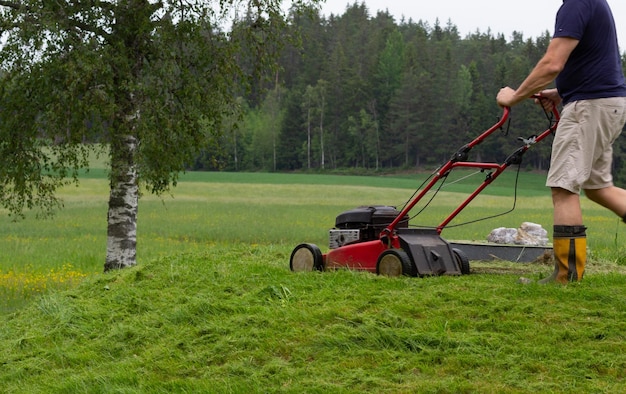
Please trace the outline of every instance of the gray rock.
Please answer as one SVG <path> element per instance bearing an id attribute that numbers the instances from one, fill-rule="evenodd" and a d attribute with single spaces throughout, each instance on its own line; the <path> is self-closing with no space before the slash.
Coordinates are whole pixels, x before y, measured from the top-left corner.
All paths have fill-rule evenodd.
<path id="1" fill-rule="evenodd" d="M 491 232 L 486 239 L 490 242 L 502 244 L 512 244 L 517 235 L 517 229 L 500 227 L 491 231 Z"/>
<path id="2" fill-rule="evenodd" d="M 518 229 L 500 227 L 500 228 L 493 229 L 486 239 L 490 242 L 502 244 L 509 244 L 533 246 L 544 246 L 548 243 L 547 232 L 541 225 L 529 222 L 523 222 Z"/>

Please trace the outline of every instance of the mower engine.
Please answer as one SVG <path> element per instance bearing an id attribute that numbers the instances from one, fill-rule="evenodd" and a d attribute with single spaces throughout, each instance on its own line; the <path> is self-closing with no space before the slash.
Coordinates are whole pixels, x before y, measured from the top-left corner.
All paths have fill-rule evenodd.
<path id="1" fill-rule="evenodd" d="M 395 207 L 378 205 L 376 206 L 362 206 L 342 213 L 336 217 L 335 228 L 329 230 L 329 249 L 335 249 L 350 244 L 375 240 L 379 239 L 380 232 L 394 220 L 400 213 Z M 398 228 L 408 228 L 409 217 L 405 216 L 397 225 Z"/>

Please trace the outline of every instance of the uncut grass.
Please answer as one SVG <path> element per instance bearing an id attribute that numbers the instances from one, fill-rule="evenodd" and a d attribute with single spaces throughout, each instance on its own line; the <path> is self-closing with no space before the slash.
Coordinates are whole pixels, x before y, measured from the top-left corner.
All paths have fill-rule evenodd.
<path id="1" fill-rule="evenodd" d="M 516 285 L 512 276 L 487 273 L 478 268 L 469 277 L 389 278 L 349 271 L 293 274 L 284 267 L 290 250 L 289 246 L 236 243 L 156 259 L 135 268 L 88 278 L 76 289 L 44 295 L 20 313 L 7 318 L 0 328 L 1 361 L 0 382 L 5 392 L 285 392 L 297 393 L 356 392 L 400 393 L 405 392 L 492 392 L 507 393 L 540 392 L 621 392 L 626 370 L 626 289 L 622 274 L 592 274 L 584 282 L 568 286 Z"/>
<path id="2" fill-rule="evenodd" d="M 274 184 L 293 185 L 297 184 L 318 185 L 324 185 L 324 187 L 343 186 L 361 186 L 408 189 L 413 190 L 422 184 L 432 173 L 426 172 L 372 176 L 359 176 L 347 175 L 335 176 L 326 174 L 304 173 L 251 173 L 239 172 L 235 173 L 227 172 L 192 172 L 181 175 L 181 179 L 190 182 L 236 183 L 253 184 Z M 488 186 L 488 194 L 495 195 L 509 196 L 513 194 L 511 189 L 517 181 L 519 186 L 518 193 L 523 196 L 540 196 L 546 194 L 545 181 L 545 174 L 540 172 L 520 171 L 510 170 L 503 173 Z M 475 187 L 487 177 L 487 173 L 477 170 L 455 169 L 444 183 L 444 188 L 450 191 L 465 192 L 470 188 Z"/>

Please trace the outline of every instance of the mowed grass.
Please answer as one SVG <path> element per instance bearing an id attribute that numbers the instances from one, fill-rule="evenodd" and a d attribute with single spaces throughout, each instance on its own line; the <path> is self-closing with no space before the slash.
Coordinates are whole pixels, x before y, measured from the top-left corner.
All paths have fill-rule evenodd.
<path id="1" fill-rule="evenodd" d="M 329 393 L 497 392 L 502 393 L 543 392 L 621 392 L 626 384 L 626 279 L 622 258 L 626 227 L 609 213 L 583 201 L 589 236 L 590 261 L 584 282 L 563 286 L 519 285 L 516 280 L 521 276 L 538 279 L 552 271 L 550 265 L 474 261 L 472 275 L 459 277 L 389 278 L 351 271 L 293 274 L 287 267 L 292 248 L 302 242 L 312 242 L 327 250 L 328 233 L 338 213 L 364 204 L 402 205 L 425 176 L 383 177 L 349 177 L 324 175 L 197 173 L 185 175 L 171 197 L 144 196 L 139 204 L 138 267 L 103 275 L 106 234 L 107 180 L 93 172 L 79 186 L 62 190 L 66 208 L 52 220 L 11 222 L 5 215 L 0 225 L 3 319 L 0 329 L 0 345 L 5 350 L 0 358 L 0 386 L 5 393 L 122 392 L 130 393 L 183 392 L 247 393 L 252 392 Z M 483 239 L 495 227 L 516 227 L 524 221 L 538 222 L 551 232 L 551 203 L 540 174 L 522 173 L 520 179 L 515 211 L 504 216 L 444 230 L 446 239 Z M 513 206 L 513 174 L 478 197 L 452 224 L 504 213 Z M 469 179 L 445 188 L 414 222 L 436 226 L 466 195 Z M 30 287 L 29 277 L 47 286 Z"/>

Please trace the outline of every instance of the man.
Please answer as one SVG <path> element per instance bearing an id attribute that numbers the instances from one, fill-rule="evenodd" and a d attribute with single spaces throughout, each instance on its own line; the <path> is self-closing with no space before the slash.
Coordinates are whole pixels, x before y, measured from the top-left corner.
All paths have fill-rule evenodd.
<path id="1" fill-rule="evenodd" d="M 537 93 L 542 96 L 541 103 L 547 110 L 560 103 L 564 105 L 553 143 L 551 162 L 546 184 L 551 190 L 554 209 L 553 216 L 553 244 L 555 260 L 554 273 L 539 283 L 578 281 L 582 279 L 586 262 L 586 228 L 583 223 L 579 194 L 582 189 L 589 199 L 609 209 L 626 221 L 626 190 L 613 186 L 611 173 L 612 155 L 612 144 L 619 135 L 626 121 L 626 85 L 622 69 L 614 19 L 606 0 L 564 0 L 556 16 L 555 32 L 545 54 L 521 85 L 515 90 L 509 87 L 502 88 L 497 95 L 497 103 L 501 106 L 513 106 Z M 543 89 L 556 79 L 556 89 Z"/>

